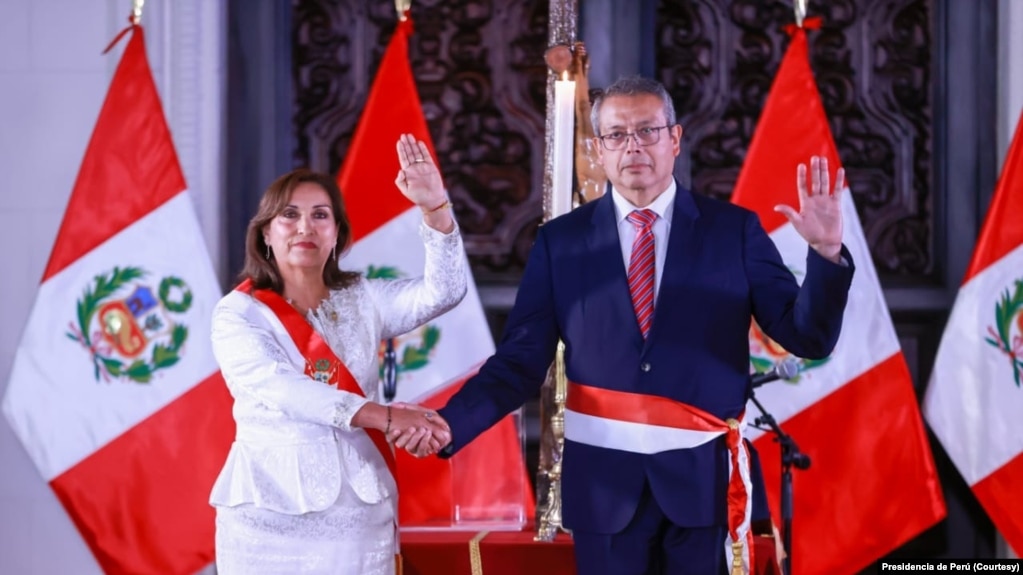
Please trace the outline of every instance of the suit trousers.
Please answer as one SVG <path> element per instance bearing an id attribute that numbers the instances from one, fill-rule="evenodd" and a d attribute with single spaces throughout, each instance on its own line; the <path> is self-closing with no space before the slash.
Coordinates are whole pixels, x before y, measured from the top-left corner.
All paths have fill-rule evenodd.
<path id="1" fill-rule="evenodd" d="M 635 515 L 622 531 L 612 534 L 593 533 L 573 528 L 574 551 L 578 575 L 727 575 L 727 566 L 724 547 L 727 534 L 726 526 L 681 527 L 674 524 L 664 515 L 647 484 L 643 490 Z"/>

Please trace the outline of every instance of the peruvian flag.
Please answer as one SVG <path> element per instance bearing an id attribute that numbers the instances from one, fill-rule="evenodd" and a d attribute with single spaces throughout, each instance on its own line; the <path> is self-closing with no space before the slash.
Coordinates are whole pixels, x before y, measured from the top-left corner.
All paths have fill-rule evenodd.
<path id="1" fill-rule="evenodd" d="M 1023 196 L 1023 121 L 1022 117 L 1011 145 L 971 262 L 957 296 L 942 338 L 924 401 L 924 413 L 933 431 L 991 519 L 1017 555 L 1023 553 L 1023 498 L 1019 494 L 1023 479 L 1023 302 Z"/>
<path id="2" fill-rule="evenodd" d="M 221 294 L 185 184 L 144 49 L 143 28 L 132 25 L 130 40 L 117 68 L 90 141 L 17 354 L 3 404 L 6 417 L 45 480 L 49 483 L 107 574 L 191 574 L 213 561 L 214 512 L 207 502 L 211 486 L 225 458 L 234 433 L 230 397 L 220 377 L 209 342 L 211 310 Z"/>
<path id="3" fill-rule="evenodd" d="M 401 133 L 409 133 L 426 142 L 436 162 L 436 155 L 419 99 L 408 56 L 408 42 L 413 24 L 407 13 L 398 24 L 382 60 L 338 179 L 352 224 L 354 246 L 341 265 L 347 269 L 364 271 L 369 277 L 399 277 L 420 275 L 426 263 L 418 231 L 422 221 L 422 212 L 402 195 L 394 183 L 399 167 L 395 145 Z M 402 526 L 446 526 L 456 523 L 518 518 L 523 521 L 534 514 L 534 499 L 526 473 L 518 422 L 511 414 L 448 461 L 437 458 L 415 459 L 402 450 L 397 453 L 399 491 L 399 519 Z M 473 281 L 468 282 L 468 294 L 457 307 L 427 325 L 396 340 L 394 347 L 397 355 L 397 400 L 440 408 L 494 351 L 494 343 Z"/>
<path id="4" fill-rule="evenodd" d="M 808 470 L 794 470 L 794 494 L 792 568 L 798 574 L 854 574 L 940 520 L 946 512 L 911 380 L 849 191 L 843 194 L 844 241 L 857 265 L 840 338 L 831 356 L 823 361 L 803 362 L 797 381 L 776 383 L 757 389 L 757 397 L 813 461 Z M 840 161 L 810 66 L 805 29 L 792 27 L 791 41 L 769 94 L 732 197 L 734 202 L 756 211 L 797 280 L 805 273 L 808 246 L 783 215 L 772 210 L 777 203 L 798 206 L 796 183 L 797 166 L 815 155 L 827 157 L 833 183 Z M 781 461 L 778 445 L 770 435 L 762 434 L 756 439 L 772 509 L 779 510 Z M 762 371 L 789 355 L 753 325 L 750 340 L 753 366 Z M 752 403 L 748 413 L 760 414 Z"/>

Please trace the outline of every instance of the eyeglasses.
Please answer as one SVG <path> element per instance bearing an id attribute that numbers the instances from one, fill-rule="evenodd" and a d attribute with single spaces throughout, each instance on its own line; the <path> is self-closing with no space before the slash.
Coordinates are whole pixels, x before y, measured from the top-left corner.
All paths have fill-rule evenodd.
<path id="1" fill-rule="evenodd" d="M 627 147 L 630 137 L 634 138 L 639 146 L 649 146 L 658 143 L 660 136 L 660 130 L 672 127 L 670 125 L 655 127 L 646 127 L 640 128 L 634 132 L 627 132 L 615 131 L 598 137 L 606 150 L 615 151 L 623 149 Z"/>

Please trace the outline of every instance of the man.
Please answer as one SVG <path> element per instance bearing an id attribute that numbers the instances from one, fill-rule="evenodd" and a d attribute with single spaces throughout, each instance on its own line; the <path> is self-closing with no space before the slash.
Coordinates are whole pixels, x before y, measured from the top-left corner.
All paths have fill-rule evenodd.
<path id="1" fill-rule="evenodd" d="M 563 521 L 573 534 L 578 573 L 587 575 L 698 574 L 725 573 L 748 556 L 750 454 L 741 440 L 746 405 L 750 392 L 748 330 L 754 317 L 766 333 L 792 353 L 805 358 L 827 357 L 837 341 L 853 269 L 851 257 L 841 243 L 842 170 L 831 194 L 826 160 L 814 158 L 796 174 L 801 209 L 778 206 L 809 245 L 806 278 L 800 288 L 754 213 L 737 206 L 694 194 L 678 186 L 671 173 L 682 135 L 669 95 L 658 82 L 641 78 L 625 78 L 608 87 L 593 105 L 592 115 L 599 158 L 611 185 L 610 193 L 544 225 L 538 233 L 498 350 L 439 413 L 451 425 L 452 441 L 441 456 L 452 454 L 539 391 L 560 340 L 564 341 L 568 391 L 562 485 Z"/>

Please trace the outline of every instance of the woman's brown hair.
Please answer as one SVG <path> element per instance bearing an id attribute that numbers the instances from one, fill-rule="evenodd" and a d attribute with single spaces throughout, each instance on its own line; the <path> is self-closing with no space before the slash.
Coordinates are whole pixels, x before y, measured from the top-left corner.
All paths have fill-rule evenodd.
<path id="1" fill-rule="evenodd" d="M 337 258 L 347 250 L 351 240 L 351 228 L 338 186 L 333 177 L 304 168 L 300 168 L 284 174 L 270 184 L 261 198 L 257 212 L 247 227 L 245 262 L 239 280 L 251 279 L 253 289 L 269 289 L 282 294 L 284 286 L 275 258 L 265 243 L 263 229 L 269 222 L 283 211 L 288 204 L 295 189 L 302 183 L 312 183 L 321 187 L 329 195 L 333 216 L 338 230 L 336 246 L 323 269 L 323 279 L 328 289 L 339 289 L 352 284 L 361 274 L 343 271 L 339 268 Z"/>

